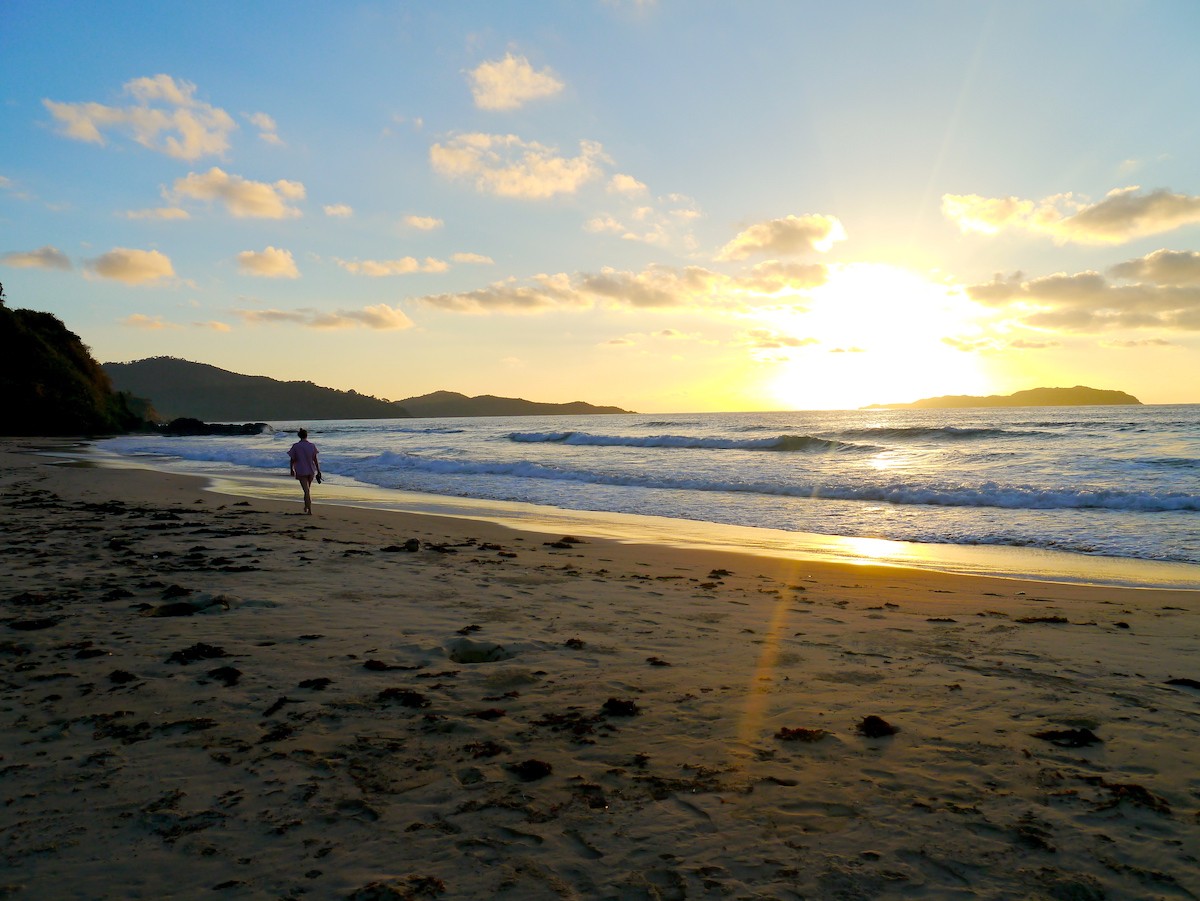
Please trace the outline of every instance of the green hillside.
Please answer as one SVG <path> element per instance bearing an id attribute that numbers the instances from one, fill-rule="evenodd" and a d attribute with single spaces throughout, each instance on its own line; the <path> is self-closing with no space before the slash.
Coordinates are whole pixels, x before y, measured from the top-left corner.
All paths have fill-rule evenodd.
<path id="1" fill-rule="evenodd" d="M 4 403 L 0 424 L 0 435 L 49 436 L 118 433 L 146 427 L 145 417 L 154 417 L 145 401 L 114 391 L 108 377 L 79 338 L 52 314 L 25 309 L 9 309 L 0 284 L 0 395 Z"/>
<path id="2" fill-rule="evenodd" d="M 267 377 L 238 374 L 210 365 L 164 356 L 125 363 L 104 363 L 103 368 L 118 388 L 150 399 L 161 416 L 168 419 L 188 417 L 206 421 L 228 421 L 348 419 L 387 419 L 406 418 L 410 415 L 403 407 L 368 395 L 318 386 L 308 381 L 281 381 Z"/>

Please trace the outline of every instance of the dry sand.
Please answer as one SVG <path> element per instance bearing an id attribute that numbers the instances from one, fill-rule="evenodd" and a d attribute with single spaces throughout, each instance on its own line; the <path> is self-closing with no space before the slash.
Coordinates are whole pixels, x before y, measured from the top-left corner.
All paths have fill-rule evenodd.
<path id="1" fill-rule="evenodd" d="M 1099 588 L 780 560 L 591 541 L 576 543 L 476 522 L 322 506 L 305 518 L 297 502 L 240 501 L 206 492 L 200 479 L 52 463 L 10 440 L 0 458 L 1 898 L 590 899 L 1131 899 L 1200 897 L 1198 592 Z M 863 735 L 866 717 L 880 717 L 896 734 Z"/>

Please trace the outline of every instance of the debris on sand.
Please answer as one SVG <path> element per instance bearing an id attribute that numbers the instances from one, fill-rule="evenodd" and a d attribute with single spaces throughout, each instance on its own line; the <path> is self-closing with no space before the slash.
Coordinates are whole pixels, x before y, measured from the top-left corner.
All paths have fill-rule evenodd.
<path id="1" fill-rule="evenodd" d="M 552 773 L 552 766 L 547 762 L 535 759 L 529 759 L 519 763 L 510 764 L 507 768 L 523 781 L 530 782 L 546 777 Z"/>
<path id="2" fill-rule="evenodd" d="M 1081 729 L 1048 730 L 1032 733 L 1032 737 L 1038 738 L 1064 748 L 1083 748 L 1103 741 L 1088 728 L 1079 728 Z"/>
<path id="3" fill-rule="evenodd" d="M 611 716 L 629 717 L 639 714 L 641 711 L 637 704 L 631 700 L 623 700 L 613 697 L 606 700 L 602 706 L 602 713 Z"/>
<path id="4" fill-rule="evenodd" d="M 892 736 L 900 730 L 877 715 L 868 715 L 856 727 L 859 733 L 869 738 L 878 738 Z"/>
<path id="5" fill-rule="evenodd" d="M 781 727 L 774 737 L 783 741 L 798 741 L 806 743 L 813 743 L 819 741 L 824 738 L 829 734 L 826 730 L 818 728 L 813 729 L 805 728 L 795 728 Z"/>

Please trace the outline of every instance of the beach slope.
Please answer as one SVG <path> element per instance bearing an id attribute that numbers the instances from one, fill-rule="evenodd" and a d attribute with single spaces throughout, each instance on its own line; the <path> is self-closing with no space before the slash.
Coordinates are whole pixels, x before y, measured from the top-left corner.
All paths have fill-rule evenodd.
<path id="1" fill-rule="evenodd" d="M 1200 781 L 1193 768 L 1200 726 L 1197 592 L 1072 586 L 701 552 L 518 532 L 480 522 L 321 506 L 308 518 L 297 504 L 216 496 L 199 479 L 58 462 L 11 441 L 0 454 L 0 774 L 5 898 L 607 899 L 760 898 L 1192 898 L 1200 895 Z"/>

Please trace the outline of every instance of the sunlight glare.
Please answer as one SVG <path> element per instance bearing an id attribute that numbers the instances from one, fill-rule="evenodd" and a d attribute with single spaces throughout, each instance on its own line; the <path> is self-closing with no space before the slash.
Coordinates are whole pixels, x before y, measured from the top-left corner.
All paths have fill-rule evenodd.
<path id="1" fill-rule="evenodd" d="M 853 408 L 873 403 L 905 402 L 928 396 L 980 392 L 988 385 L 975 354 L 963 352 L 946 344 L 942 338 L 978 334 L 981 309 L 959 291 L 923 279 L 920 275 L 885 264 L 856 263 L 830 268 L 829 282 L 808 292 L 801 308 L 770 311 L 763 315 L 775 328 L 798 337 L 815 338 L 819 342 L 790 353 L 770 391 L 793 409 Z"/>

